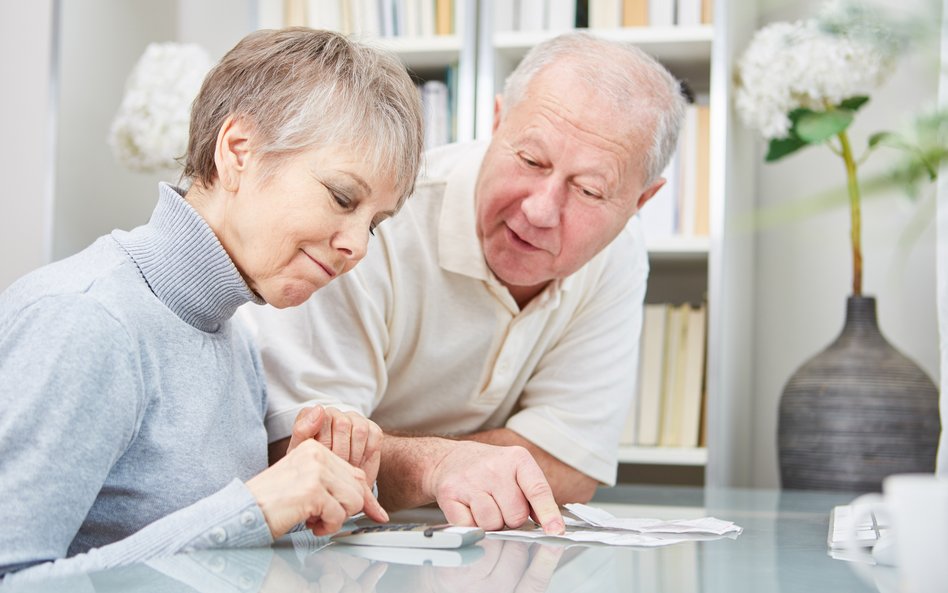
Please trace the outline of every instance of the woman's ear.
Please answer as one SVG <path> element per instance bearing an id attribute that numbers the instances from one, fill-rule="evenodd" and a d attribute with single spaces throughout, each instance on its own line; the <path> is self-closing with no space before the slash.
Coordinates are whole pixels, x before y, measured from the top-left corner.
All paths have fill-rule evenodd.
<path id="1" fill-rule="evenodd" d="M 218 134 L 215 150 L 215 164 L 219 180 L 223 189 L 235 193 L 239 188 L 242 175 L 247 169 L 249 150 L 250 129 L 245 119 L 231 115 L 223 123 Z"/>

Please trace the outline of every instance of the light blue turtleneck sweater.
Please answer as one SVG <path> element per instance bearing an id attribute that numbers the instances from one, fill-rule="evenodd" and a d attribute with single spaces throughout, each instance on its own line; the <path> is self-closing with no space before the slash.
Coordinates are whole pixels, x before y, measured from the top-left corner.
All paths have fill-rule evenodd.
<path id="1" fill-rule="evenodd" d="M 159 202 L 149 223 L 128 232 L 114 231 L 81 252 L 25 276 L 0 295 L 0 574 L 38 563 L 47 563 L 7 576 L 13 580 L 99 569 L 185 550 L 211 547 L 269 545 L 271 537 L 263 516 L 242 482 L 267 467 L 267 439 L 263 423 L 266 406 L 264 379 L 253 343 L 230 318 L 238 306 L 258 298 L 251 292 L 211 229 L 172 186 L 161 184 Z"/>

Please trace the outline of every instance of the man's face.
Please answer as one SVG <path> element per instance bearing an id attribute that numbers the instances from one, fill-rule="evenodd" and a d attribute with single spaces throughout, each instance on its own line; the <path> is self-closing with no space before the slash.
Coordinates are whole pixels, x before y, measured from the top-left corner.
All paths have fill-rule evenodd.
<path id="1" fill-rule="evenodd" d="M 524 98 L 503 115 L 495 108 L 494 134 L 480 170 L 476 188 L 477 233 L 489 267 L 522 306 L 554 279 L 565 278 L 583 266 L 616 237 L 630 218 L 661 185 L 661 181 L 646 189 L 642 164 L 651 140 L 651 122 L 643 126 L 616 125 L 616 120 L 628 121 L 627 114 L 620 118 L 608 101 L 601 98 L 568 68 L 547 67 L 533 79 Z"/>

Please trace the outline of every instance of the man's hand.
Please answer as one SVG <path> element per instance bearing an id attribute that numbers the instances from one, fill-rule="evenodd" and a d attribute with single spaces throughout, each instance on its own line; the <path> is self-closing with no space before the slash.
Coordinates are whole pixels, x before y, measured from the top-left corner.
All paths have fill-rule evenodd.
<path id="1" fill-rule="evenodd" d="M 381 451 L 382 432 L 377 424 L 356 412 L 346 412 L 333 408 L 315 406 L 302 410 L 297 416 L 287 448 L 287 452 L 291 451 L 301 443 L 309 439 L 315 439 L 329 449 L 340 458 L 354 466 L 363 470 L 369 483 L 374 483 L 378 474 Z"/>
<path id="2" fill-rule="evenodd" d="M 388 522 L 388 516 L 373 495 L 364 472 L 348 464 L 313 439 L 308 439 L 297 446 L 278 462 L 245 483 L 261 509 L 275 540 L 302 520 L 317 535 L 324 535 L 338 530 L 347 518 L 363 509 L 368 517 L 378 522 Z"/>
<path id="3" fill-rule="evenodd" d="M 383 471 L 380 477 L 379 493 L 390 506 L 416 506 L 436 500 L 449 522 L 460 525 L 475 525 L 487 530 L 520 527 L 531 515 L 550 534 L 562 534 L 565 528 L 563 520 L 543 473 L 529 452 L 523 447 L 501 447 L 466 441 L 455 441 L 434 437 L 398 437 L 386 435 L 383 441 Z"/>
<path id="4" fill-rule="evenodd" d="M 592 499 L 598 485 L 597 480 L 568 465 L 517 433 L 507 428 L 498 428 L 461 436 L 461 439 L 502 446 L 518 445 L 524 447 L 531 453 L 543 472 L 552 489 L 556 501 L 559 505 L 576 502 L 585 503 Z"/>

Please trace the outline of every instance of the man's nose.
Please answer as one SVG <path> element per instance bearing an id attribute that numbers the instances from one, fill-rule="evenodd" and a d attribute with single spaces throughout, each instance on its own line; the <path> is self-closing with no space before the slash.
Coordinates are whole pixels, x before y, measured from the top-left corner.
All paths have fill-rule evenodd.
<path id="1" fill-rule="evenodd" d="M 530 224 L 537 227 L 548 228 L 558 226 L 566 197 L 566 187 L 562 182 L 551 176 L 535 186 L 529 196 L 521 202 L 521 208 Z"/>

